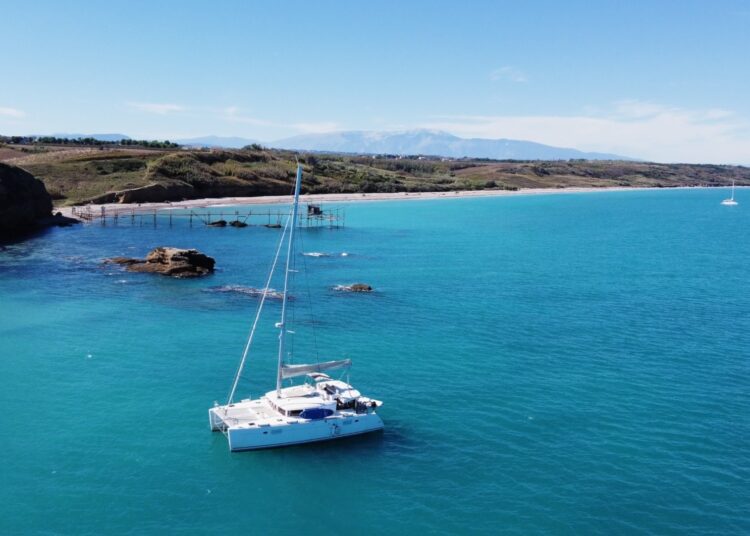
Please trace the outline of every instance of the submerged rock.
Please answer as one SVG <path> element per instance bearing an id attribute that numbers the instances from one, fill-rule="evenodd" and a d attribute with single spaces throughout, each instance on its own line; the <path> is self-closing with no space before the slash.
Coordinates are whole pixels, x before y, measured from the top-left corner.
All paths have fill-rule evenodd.
<path id="1" fill-rule="evenodd" d="M 121 257 L 112 257 L 114 258 L 105 259 L 103 264 L 117 264 L 127 266 L 138 263 L 144 262 L 145 261 L 133 258 Z"/>
<path id="2" fill-rule="evenodd" d="M 107 263 L 125 265 L 127 270 L 133 272 L 154 273 L 179 278 L 197 277 L 209 274 L 214 271 L 215 260 L 208 256 L 194 249 L 183 249 L 168 247 L 157 247 L 148 254 L 144 260 L 122 257 L 114 257 L 103 261 Z"/>
<path id="3" fill-rule="evenodd" d="M 220 286 L 203 289 L 207 292 L 228 293 L 235 293 L 248 296 L 255 298 L 261 298 L 265 291 L 266 299 L 283 300 L 283 292 L 270 288 L 265 290 L 253 287 L 249 287 L 238 285 L 224 285 Z M 287 295 L 287 299 L 290 301 L 294 301 L 295 297 L 291 295 Z"/>

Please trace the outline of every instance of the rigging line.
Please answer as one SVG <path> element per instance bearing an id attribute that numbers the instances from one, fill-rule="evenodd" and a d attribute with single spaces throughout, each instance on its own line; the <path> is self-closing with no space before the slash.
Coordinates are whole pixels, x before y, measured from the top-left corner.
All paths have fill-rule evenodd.
<path id="1" fill-rule="evenodd" d="M 260 302 L 257 309 L 255 318 L 250 331 L 247 342 L 244 349 L 241 360 L 236 373 L 231 390 L 228 397 L 227 405 L 232 403 L 234 395 L 245 365 L 251 344 L 253 340 L 265 301 L 268 294 L 274 272 L 277 264 L 287 231 L 291 217 L 288 217 L 280 239 L 276 251 L 268 277 L 264 287 Z"/>
<path id="2" fill-rule="evenodd" d="M 294 333 L 297 329 L 296 318 L 296 314 L 297 308 L 295 304 L 295 300 L 290 300 L 289 305 L 291 313 L 291 325 L 293 329 L 291 333 L 289 348 L 287 352 L 288 362 L 291 363 L 294 361 L 294 350 L 296 338 Z M 291 274 L 289 288 L 295 288 L 296 278 L 296 252 L 292 251 L 293 254 L 291 262 Z"/>
<path id="3" fill-rule="evenodd" d="M 288 291 L 289 288 L 295 288 L 295 278 L 296 264 L 295 257 L 292 256 L 291 276 L 289 282 L 285 295 L 287 306 L 291 313 L 291 320 L 290 325 L 296 329 L 296 308 L 293 300 L 289 300 Z M 294 359 L 294 351 L 296 338 L 294 335 L 294 330 L 285 330 L 286 352 L 284 359 L 291 363 Z M 296 177 L 292 186 L 290 194 L 293 199 L 295 197 L 296 185 Z M 294 253 L 294 243 L 292 247 L 288 253 Z M 295 162 L 299 165 L 299 159 L 295 156 Z M 288 381 L 290 385 L 293 380 L 290 378 Z M 293 224 L 298 227 L 296 220 Z M 289 268 L 288 263 L 286 268 Z"/>
<path id="4" fill-rule="evenodd" d="M 297 224 L 299 204 L 299 198 L 303 168 L 298 162 L 297 167 L 295 183 L 294 200 L 292 208 L 290 232 L 287 249 L 284 276 L 283 297 L 281 307 L 281 313 L 280 322 L 276 323 L 279 330 L 279 339 L 277 367 L 276 394 L 277 398 L 281 398 L 281 387 L 283 379 L 282 370 L 283 364 L 287 329 L 286 328 L 286 311 L 288 303 L 288 287 L 290 268 L 290 264 L 294 251 L 294 240 Z"/>
<path id="5" fill-rule="evenodd" d="M 291 335 L 287 340 L 289 341 L 286 358 L 290 364 L 294 361 L 295 342 L 296 340 L 295 332 L 297 328 L 296 321 L 296 314 L 297 308 L 294 300 L 288 300 L 287 306 L 289 307 L 291 314 L 291 325 L 294 330 L 287 330 L 287 335 Z M 289 289 L 294 289 L 296 286 L 296 258 L 297 252 L 295 249 L 295 244 L 292 244 L 290 252 L 292 254 L 291 261 L 290 279 L 289 284 Z M 299 231 L 299 216 L 295 224 Z M 294 237 L 298 239 L 299 232 L 297 232 Z M 292 191 L 292 196 L 294 196 L 295 185 Z M 300 160 L 295 159 L 298 165 Z M 290 378 L 289 380 L 290 384 L 292 381 Z"/>
<path id="6" fill-rule="evenodd" d="M 307 264 L 304 254 L 302 257 L 303 271 L 309 306 L 309 311 L 312 330 L 316 363 L 320 362 L 317 338 L 316 323 L 313 305 L 307 268 L 306 264 Z M 304 252 L 304 240 L 300 231 L 299 235 L 300 245 L 300 250 Z"/>

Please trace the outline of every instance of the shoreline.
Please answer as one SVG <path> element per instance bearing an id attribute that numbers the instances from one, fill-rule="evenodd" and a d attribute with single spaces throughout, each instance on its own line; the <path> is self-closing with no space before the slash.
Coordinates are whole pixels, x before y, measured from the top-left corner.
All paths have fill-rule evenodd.
<path id="1" fill-rule="evenodd" d="M 699 186 L 681 186 L 665 188 L 647 187 L 612 187 L 533 188 L 514 190 L 474 190 L 447 192 L 408 192 L 386 193 L 301 194 L 300 203 L 337 203 L 449 199 L 460 199 L 482 197 L 493 197 L 570 194 L 629 191 L 664 190 L 710 188 Z M 75 217 L 74 209 L 78 211 L 128 209 L 136 213 L 167 209 L 169 210 L 252 205 L 268 205 L 289 204 L 291 196 L 257 196 L 253 197 L 232 197 L 195 199 L 171 202 L 94 204 L 53 208 L 53 212 L 61 212 L 64 216 Z"/>

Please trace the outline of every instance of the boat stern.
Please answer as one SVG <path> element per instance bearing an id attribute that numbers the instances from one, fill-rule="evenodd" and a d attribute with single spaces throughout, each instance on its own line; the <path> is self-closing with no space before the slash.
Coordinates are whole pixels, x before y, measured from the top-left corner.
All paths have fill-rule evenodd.
<path id="1" fill-rule="evenodd" d="M 225 431 L 229 425 L 222 419 L 220 412 L 218 410 L 222 407 L 217 405 L 213 407 L 208 410 L 209 424 L 211 431 Z"/>

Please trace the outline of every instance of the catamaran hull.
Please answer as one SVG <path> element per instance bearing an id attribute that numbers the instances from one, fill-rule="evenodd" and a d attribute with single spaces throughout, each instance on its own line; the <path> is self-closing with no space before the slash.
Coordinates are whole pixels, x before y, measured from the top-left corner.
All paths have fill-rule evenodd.
<path id="1" fill-rule="evenodd" d="M 350 417 L 344 417 L 338 416 L 317 420 L 272 426 L 232 427 L 222 429 L 219 424 L 220 419 L 213 411 L 209 410 L 210 423 L 213 430 L 222 430 L 228 438 L 230 451 L 240 451 L 289 446 L 313 442 L 324 441 L 353 436 L 382 430 L 384 426 L 382 419 L 375 413 L 361 414 Z"/>

